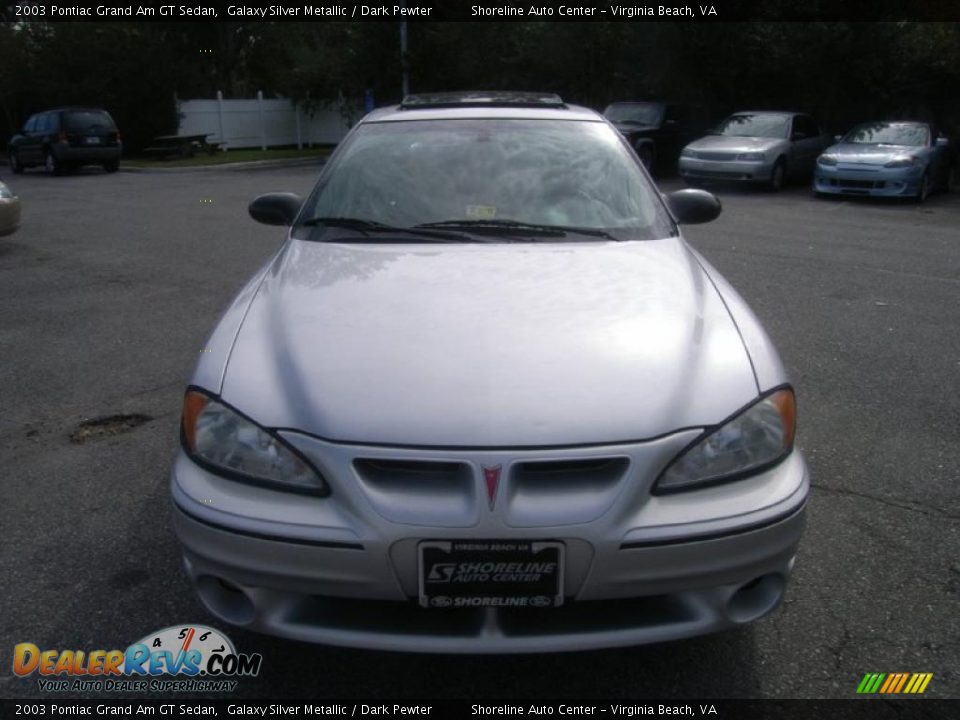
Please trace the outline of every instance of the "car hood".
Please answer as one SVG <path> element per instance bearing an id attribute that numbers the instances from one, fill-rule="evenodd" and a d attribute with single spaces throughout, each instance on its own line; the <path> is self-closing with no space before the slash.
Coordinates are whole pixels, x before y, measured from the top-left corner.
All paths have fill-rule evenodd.
<path id="1" fill-rule="evenodd" d="M 909 146 L 880 145 L 853 143 L 839 143 L 828 148 L 824 153 L 836 157 L 837 161 L 873 165 L 882 165 L 895 159 L 911 155 L 921 155 L 924 148 Z"/>
<path id="2" fill-rule="evenodd" d="M 576 243 L 392 245 L 319 243 L 291 239 L 267 271 L 239 331 L 224 374 L 222 397 L 267 427 L 295 429 L 333 440 L 404 445 L 498 447 L 599 443 L 650 438 L 682 428 L 717 423 L 757 396 L 757 385 L 741 337 L 714 286 L 680 237 L 653 241 Z"/>
<path id="3" fill-rule="evenodd" d="M 765 152 L 787 141 L 783 139 L 773 138 L 739 137 L 715 135 L 710 135 L 697 140 L 686 146 L 690 149 L 697 151 L 758 152 Z"/>

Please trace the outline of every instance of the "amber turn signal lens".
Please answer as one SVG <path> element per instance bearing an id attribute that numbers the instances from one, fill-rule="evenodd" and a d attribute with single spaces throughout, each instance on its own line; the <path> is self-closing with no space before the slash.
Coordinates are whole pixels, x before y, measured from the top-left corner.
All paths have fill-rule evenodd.
<path id="1" fill-rule="evenodd" d="M 188 391 L 185 395 L 182 414 L 182 427 L 185 439 L 188 447 L 191 451 L 195 450 L 194 444 L 197 419 L 208 403 L 210 399 L 205 395 L 195 391 Z"/>
<path id="2" fill-rule="evenodd" d="M 788 389 L 783 389 L 773 394 L 770 399 L 776 407 L 780 415 L 782 421 L 784 433 L 784 446 L 788 448 L 793 446 L 796 427 L 796 403 L 793 391 Z"/>

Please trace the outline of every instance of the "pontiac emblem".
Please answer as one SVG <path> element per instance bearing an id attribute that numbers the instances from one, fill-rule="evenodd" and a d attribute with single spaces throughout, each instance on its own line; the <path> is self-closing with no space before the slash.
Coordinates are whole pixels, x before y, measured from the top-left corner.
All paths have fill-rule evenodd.
<path id="1" fill-rule="evenodd" d="M 489 507 L 491 511 L 494 509 L 500 479 L 501 469 L 501 465 L 493 467 L 482 466 L 488 499 Z"/>

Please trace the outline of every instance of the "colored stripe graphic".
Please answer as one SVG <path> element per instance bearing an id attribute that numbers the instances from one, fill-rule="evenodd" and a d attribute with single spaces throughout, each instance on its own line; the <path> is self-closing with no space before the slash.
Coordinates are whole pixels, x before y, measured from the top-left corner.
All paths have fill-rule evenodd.
<path id="1" fill-rule="evenodd" d="M 863 677 L 856 690 L 857 694 L 923 694 L 933 677 L 933 673 L 867 673 Z"/>
<path id="2" fill-rule="evenodd" d="M 924 692 L 932 677 L 932 673 L 915 673 L 911 678 L 904 690 L 905 693 L 920 694 Z"/>
<path id="3" fill-rule="evenodd" d="M 891 691 L 891 692 L 895 693 L 899 693 L 903 687 L 906 682 L 908 677 L 908 673 L 902 673 L 900 681 L 897 684 Z"/>

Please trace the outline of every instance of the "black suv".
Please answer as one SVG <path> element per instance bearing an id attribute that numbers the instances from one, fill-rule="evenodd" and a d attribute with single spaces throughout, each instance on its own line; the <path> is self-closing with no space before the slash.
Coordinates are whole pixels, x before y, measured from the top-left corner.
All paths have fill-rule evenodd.
<path id="1" fill-rule="evenodd" d="M 30 116 L 21 131 L 10 140 L 8 154 L 11 171 L 21 174 L 26 167 L 44 166 L 49 173 L 56 174 L 84 165 L 99 164 L 108 172 L 114 172 L 118 169 L 122 145 L 118 128 L 109 114 L 104 109 L 73 107 L 49 110 Z"/>
<path id="2" fill-rule="evenodd" d="M 700 108 L 694 106 L 660 101 L 616 102 L 607 106 L 603 114 L 623 135 L 647 168 L 674 173 L 681 149 L 687 144 L 705 134 L 710 126 L 706 113 Z"/>

